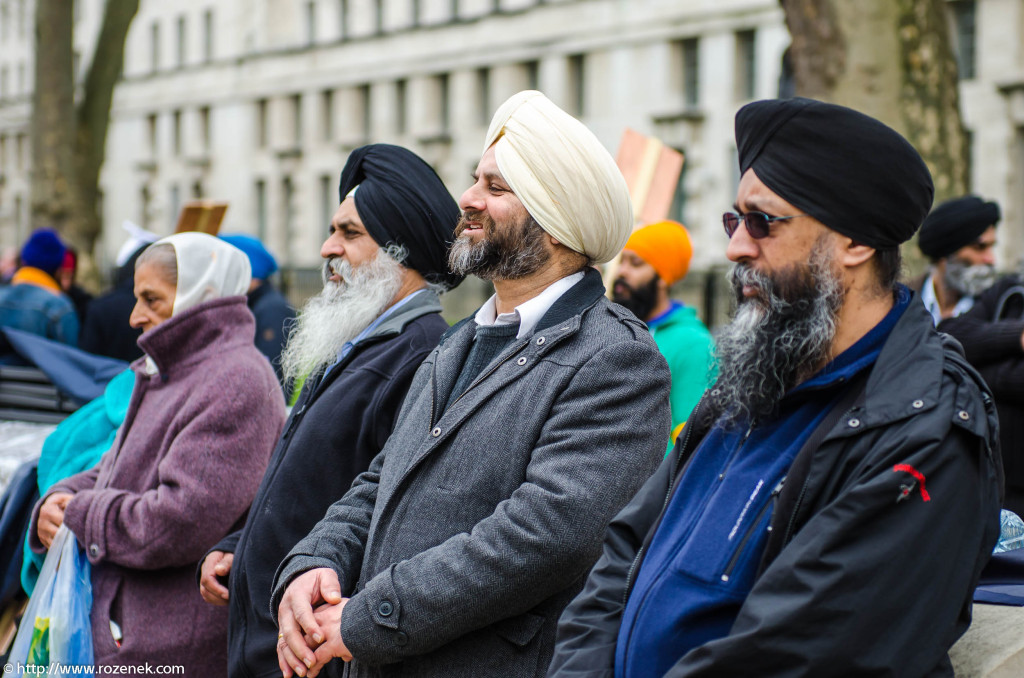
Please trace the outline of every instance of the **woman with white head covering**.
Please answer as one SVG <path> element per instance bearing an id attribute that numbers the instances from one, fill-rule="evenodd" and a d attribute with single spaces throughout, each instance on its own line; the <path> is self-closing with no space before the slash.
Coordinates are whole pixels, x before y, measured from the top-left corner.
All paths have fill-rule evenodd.
<path id="1" fill-rule="evenodd" d="M 136 378 L 131 404 L 113 447 L 94 469 L 62 481 L 51 489 L 36 508 L 29 537 L 34 551 L 47 547 L 61 522 L 69 526 L 92 564 L 93 604 L 91 616 L 96 665 L 184 665 L 186 675 L 225 675 L 226 608 L 206 605 L 198 594 L 194 573 L 203 554 L 241 521 L 253 498 L 285 419 L 283 397 L 271 366 L 253 344 L 255 323 L 244 296 L 250 281 L 249 259 L 238 249 L 217 238 L 199 233 L 180 233 L 154 243 L 137 260 L 135 282 L 136 305 L 130 323 L 144 331 L 138 342 L 146 356 L 132 364 Z"/>

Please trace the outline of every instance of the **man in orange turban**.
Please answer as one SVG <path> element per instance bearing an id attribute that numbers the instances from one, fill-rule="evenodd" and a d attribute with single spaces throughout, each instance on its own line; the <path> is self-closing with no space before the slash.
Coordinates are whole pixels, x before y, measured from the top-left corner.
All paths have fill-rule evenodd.
<path id="1" fill-rule="evenodd" d="M 629 309 L 647 324 L 655 341 L 670 367 L 672 381 L 670 399 L 672 418 L 672 441 L 709 384 L 712 371 L 713 345 L 709 331 L 697 316 L 695 310 L 669 298 L 669 288 L 686 276 L 692 255 L 692 245 L 688 232 L 682 224 L 674 221 L 662 221 L 638 229 L 629 238 L 622 253 L 618 274 L 613 287 L 613 300 Z"/>

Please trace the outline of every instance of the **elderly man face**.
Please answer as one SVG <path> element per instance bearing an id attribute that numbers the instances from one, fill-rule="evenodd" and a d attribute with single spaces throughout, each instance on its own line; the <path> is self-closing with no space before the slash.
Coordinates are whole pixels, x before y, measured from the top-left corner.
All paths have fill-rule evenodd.
<path id="1" fill-rule="evenodd" d="M 474 174 L 474 183 L 464 193 L 458 202 L 464 213 L 456 229 L 457 240 L 452 247 L 449 260 L 453 271 L 491 280 L 515 280 L 531 275 L 548 263 L 552 254 L 552 248 L 545 233 L 528 212 L 502 175 L 497 165 L 493 145 L 483 155 Z"/>
<path id="2" fill-rule="evenodd" d="M 342 281 L 341 275 L 331 269 L 339 267 L 340 261 L 347 261 L 351 267 L 356 268 L 376 257 L 380 247 L 368 233 L 356 209 L 354 197 L 348 197 L 340 204 L 333 217 L 329 226 L 329 234 L 321 249 L 321 256 L 325 261 L 324 282 L 328 281 L 337 283 Z"/>

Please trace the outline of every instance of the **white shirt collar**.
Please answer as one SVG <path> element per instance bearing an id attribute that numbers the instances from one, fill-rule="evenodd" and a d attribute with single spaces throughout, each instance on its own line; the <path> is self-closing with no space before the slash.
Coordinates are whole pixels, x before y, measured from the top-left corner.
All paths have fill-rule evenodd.
<path id="1" fill-rule="evenodd" d="M 540 294 L 515 307 L 513 311 L 498 315 L 496 311 L 496 295 L 492 295 L 481 307 L 475 315 L 475 322 L 479 325 L 488 326 L 498 324 L 509 324 L 520 323 L 516 338 L 521 338 L 530 334 L 549 309 L 562 295 L 583 278 L 585 272 L 579 271 L 556 281 L 543 290 Z"/>
<path id="2" fill-rule="evenodd" d="M 929 273 L 923 284 L 921 292 L 921 299 L 933 319 L 933 323 L 937 326 L 943 319 L 940 305 L 937 299 L 934 284 L 934 272 Z M 952 317 L 957 317 L 970 310 L 975 303 L 974 297 L 964 296 L 957 303 L 953 308 Z"/>

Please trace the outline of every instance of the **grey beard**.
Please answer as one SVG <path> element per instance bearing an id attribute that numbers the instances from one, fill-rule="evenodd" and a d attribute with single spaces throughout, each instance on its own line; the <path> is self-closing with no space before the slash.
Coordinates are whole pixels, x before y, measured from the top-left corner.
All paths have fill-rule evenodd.
<path id="1" fill-rule="evenodd" d="M 523 222 L 505 227 L 501 232 L 495 226 L 489 236 L 474 244 L 468 235 L 463 234 L 456 238 L 449 251 L 449 267 L 454 273 L 462 275 L 472 274 L 484 280 L 512 280 L 524 278 L 538 271 L 548 263 L 552 254 L 544 247 L 544 231 L 534 219 L 528 215 Z"/>
<path id="2" fill-rule="evenodd" d="M 323 274 L 325 283 L 322 291 L 306 303 L 289 332 L 286 346 L 282 352 L 281 363 L 286 384 L 294 384 L 299 379 L 315 373 L 335 362 L 344 344 L 357 336 L 384 312 L 401 287 L 404 275 L 401 252 L 392 252 L 390 248 L 378 251 L 374 259 L 353 268 L 347 260 L 335 258 L 324 263 Z M 342 275 L 343 282 L 336 283 L 326 280 L 332 272 Z"/>
<path id="3" fill-rule="evenodd" d="M 829 252 L 818 243 L 808 264 L 776 273 L 770 277 L 759 273 L 746 264 L 738 264 L 729 272 L 730 281 L 737 295 L 738 307 L 733 320 L 716 334 L 716 352 L 719 376 L 709 396 L 711 417 L 728 429 L 761 420 L 774 414 L 784 394 L 815 373 L 829 358 L 837 326 L 837 317 L 844 298 L 841 281 L 833 270 Z M 743 285 L 755 285 L 761 292 L 756 298 L 743 298 Z"/>
<path id="4" fill-rule="evenodd" d="M 946 262 L 946 267 L 943 279 L 946 286 L 964 297 L 977 297 L 995 283 L 996 275 L 994 266 L 986 264 L 970 265 L 959 259 L 949 258 Z"/>

